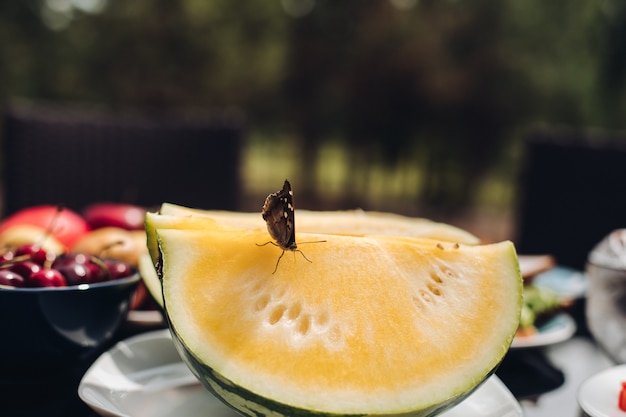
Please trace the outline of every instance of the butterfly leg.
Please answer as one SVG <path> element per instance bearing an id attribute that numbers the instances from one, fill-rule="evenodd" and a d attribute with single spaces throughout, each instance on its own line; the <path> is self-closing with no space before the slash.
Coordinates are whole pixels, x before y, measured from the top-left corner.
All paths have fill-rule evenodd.
<path id="1" fill-rule="evenodd" d="M 312 261 L 304 255 L 304 253 L 300 250 L 298 249 L 293 252 L 299 252 L 305 260 L 306 260 L 310 263 L 312 263 Z"/>
<path id="2" fill-rule="evenodd" d="M 262 246 L 266 246 L 267 244 L 271 244 L 275 246 L 280 246 L 274 242 L 270 241 L 269 241 L 267 242 L 266 242 L 262 244 L 256 243 L 256 245 L 261 247 Z"/>
<path id="3" fill-rule="evenodd" d="M 295 252 L 299 252 L 305 260 L 309 262 L 309 263 L 313 263 L 312 262 L 301 250 L 297 249 L 293 250 L 294 249 L 289 249 L 291 250 L 295 253 Z M 281 254 L 278 259 L 276 263 L 275 268 L 272 274 L 273 274 L 277 271 L 278 265 L 285 252 L 285 249 L 283 249 Z M 256 243 L 257 246 L 264 246 L 268 244 L 271 244 L 275 246 L 280 247 L 281 246 L 275 243 L 276 242 L 269 241 L 262 244 Z"/>
<path id="4" fill-rule="evenodd" d="M 274 274 L 276 272 L 280 261 L 283 256 L 285 252 L 285 250 L 283 249 L 281 254 L 278 258 L 276 263 L 274 271 L 271 273 Z"/>

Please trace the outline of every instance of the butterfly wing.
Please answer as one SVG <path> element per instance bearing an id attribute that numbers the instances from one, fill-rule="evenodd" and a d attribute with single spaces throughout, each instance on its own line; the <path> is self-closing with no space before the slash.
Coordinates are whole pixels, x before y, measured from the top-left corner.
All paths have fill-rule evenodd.
<path id="1" fill-rule="evenodd" d="M 286 179 L 283 186 L 280 191 L 268 195 L 263 206 L 262 212 L 262 216 L 266 223 L 269 234 L 275 239 L 279 246 L 284 249 L 295 250 L 297 247 L 295 240 L 295 229 L 294 214 L 293 195 L 290 184 Z"/>

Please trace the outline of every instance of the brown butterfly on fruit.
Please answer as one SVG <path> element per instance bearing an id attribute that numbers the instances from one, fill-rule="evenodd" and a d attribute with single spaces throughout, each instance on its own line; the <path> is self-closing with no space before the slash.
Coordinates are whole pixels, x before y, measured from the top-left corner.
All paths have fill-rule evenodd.
<path id="1" fill-rule="evenodd" d="M 272 244 L 281 248 L 282 252 L 277 261 L 273 274 L 277 271 L 278 265 L 286 250 L 298 252 L 309 262 L 311 262 L 297 246 L 295 236 L 295 222 L 294 217 L 295 207 L 293 201 L 293 193 L 289 181 L 285 180 L 282 189 L 274 193 L 269 194 L 266 199 L 262 208 L 262 216 L 266 223 L 267 229 L 270 235 L 276 242 L 269 241 L 258 246 L 264 246 L 268 244 Z"/>

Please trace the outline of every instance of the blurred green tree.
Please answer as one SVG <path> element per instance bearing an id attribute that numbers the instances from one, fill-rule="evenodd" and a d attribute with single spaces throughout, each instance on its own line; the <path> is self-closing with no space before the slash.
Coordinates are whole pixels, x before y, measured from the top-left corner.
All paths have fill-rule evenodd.
<path id="1" fill-rule="evenodd" d="M 418 190 L 407 190 L 421 204 L 458 208 L 474 203 L 479 185 L 495 172 L 514 180 L 516 148 L 524 128 L 536 123 L 625 129 L 626 87 L 626 8 L 620 0 L 512 0 L 508 2 L 443 0 L 283 0 L 275 2 L 235 2 L 228 0 L 133 1 L 107 0 L 29 0 L 18 2 L 0 0 L 0 106 L 17 97 L 53 100 L 97 102 L 113 107 L 239 107 L 248 114 L 251 130 L 266 138 L 290 137 L 296 141 L 300 156 L 299 193 L 320 192 L 314 172 L 325 169 L 325 161 L 318 158 L 320 144 L 337 139 L 349 155 L 347 177 L 340 179 L 346 195 L 359 205 L 368 191 L 368 173 L 375 167 L 417 166 L 423 177 Z"/>

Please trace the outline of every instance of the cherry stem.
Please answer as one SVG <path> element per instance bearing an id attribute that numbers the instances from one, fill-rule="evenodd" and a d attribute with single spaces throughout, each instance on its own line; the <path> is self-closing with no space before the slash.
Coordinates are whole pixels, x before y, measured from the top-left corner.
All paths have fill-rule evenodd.
<path id="1" fill-rule="evenodd" d="M 0 264 L 0 268 L 8 267 L 17 263 L 24 261 L 31 260 L 33 255 L 29 254 L 24 254 L 15 257 L 9 260 L 5 261 Z"/>
<path id="2" fill-rule="evenodd" d="M 96 256 L 91 256 L 90 255 L 89 260 L 103 270 L 104 270 L 107 275 L 109 280 L 111 280 L 112 276 L 110 271 L 102 260 Z"/>

